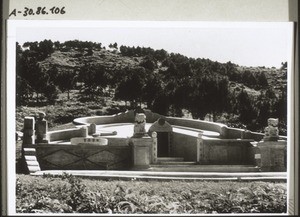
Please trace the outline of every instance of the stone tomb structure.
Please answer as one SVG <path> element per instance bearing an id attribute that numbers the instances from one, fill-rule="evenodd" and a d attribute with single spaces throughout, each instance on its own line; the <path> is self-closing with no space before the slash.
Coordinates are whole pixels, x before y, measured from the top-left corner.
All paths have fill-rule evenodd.
<path id="1" fill-rule="evenodd" d="M 42 170 L 142 170 L 147 170 L 165 166 L 165 169 L 172 168 L 175 172 L 176 168 L 186 169 L 193 168 L 197 171 L 198 166 L 212 165 L 219 166 L 229 165 L 228 167 L 235 165 L 241 168 L 240 172 L 251 171 L 286 171 L 286 154 L 287 138 L 278 135 L 277 120 L 273 119 L 268 120 L 269 125 L 265 134 L 253 132 L 235 128 L 231 128 L 223 124 L 207 121 L 163 116 L 148 110 L 131 111 L 107 116 L 98 116 L 77 118 L 73 121 L 75 128 L 56 131 L 48 131 L 44 113 L 39 118 L 27 117 L 24 120 L 23 148 L 29 160 L 27 166 L 34 164 L 40 166 L 31 171 Z"/>

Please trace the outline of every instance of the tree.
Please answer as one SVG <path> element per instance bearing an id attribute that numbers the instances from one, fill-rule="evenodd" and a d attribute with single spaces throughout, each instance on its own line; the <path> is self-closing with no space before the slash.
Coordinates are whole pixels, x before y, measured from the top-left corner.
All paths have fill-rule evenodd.
<path id="1" fill-rule="evenodd" d="M 126 101 L 130 101 L 132 103 L 138 102 L 140 103 L 142 102 L 143 90 L 146 80 L 146 72 L 145 68 L 141 67 L 135 67 L 137 68 L 133 68 L 127 69 L 126 73 L 126 77 L 124 77 L 122 81 L 118 84 L 116 89 L 115 98 L 118 99 Z"/>
<path id="2" fill-rule="evenodd" d="M 145 56 L 141 63 L 140 62 L 140 66 L 144 67 L 144 68 L 149 70 L 152 71 L 157 67 L 156 61 L 150 56 Z"/>
<path id="3" fill-rule="evenodd" d="M 40 54 L 40 60 L 42 60 L 49 56 L 50 54 L 54 52 L 54 45 L 52 41 L 50 40 L 43 40 L 45 41 L 41 41 L 38 46 L 38 50 Z"/>
<path id="4" fill-rule="evenodd" d="M 65 71 L 61 71 L 63 72 L 59 73 L 56 79 L 56 83 L 59 89 L 63 92 L 67 91 L 67 99 L 70 100 L 70 91 L 73 87 L 74 89 L 76 78 L 75 73 L 69 70 Z"/>
<path id="5" fill-rule="evenodd" d="M 257 85 L 263 88 L 267 88 L 268 86 L 268 81 L 264 72 L 260 72 L 257 77 Z"/>
<path id="6" fill-rule="evenodd" d="M 168 55 L 167 51 L 163 50 L 165 49 L 161 49 L 159 50 L 155 50 L 154 53 L 154 58 L 160 61 L 162 61 L 168 57 Z"/>
<path id="7" fill-rule="evenodd" d="M 152 111 L 162 115 L 168 115 L 169 110 L 170 106 L 169 97 L 167 96 L 163 93 L 162 93 L 158 95 L 155 99 L 153 103 L 152 110 Z"/>
<path id="8" fill-rule="evenodd" d="M 152 74 L 147 78 L 146 83 L 143 89 L 143 102 L 144 100 L 147 104 L 147 107 L 151 109 L 153 105 L 155 99 L 163 92 L 162 83 L 160 76 Z"/>
<path id="9" fill-rule="evenodd" d="M 255 110 L 253 106 L 253 103 L 249 96 L 245 90 L 241 90 L 237 97 L 237 107 L 240 117 L 240 121 L 246 125 L 251 125 L 252 119 L 253 121 L 256 117 L 256 113 Z"/>
<path id="10" fill-rule="evenodd" d="M 249 87 L 255 87 L 253 86 L 257 85 L 257 81 L 255 77 L 251 71 L 247 70 L 246 70 L 242 73 L 241 78 L 241 82 L 248 86 Z"/>
<path id="11" fill-rule="evenodd" d="M 49 83 L 48 85 L 47 83 L 44 89 L 44 95 L 47 99 L 49 103 L 54 103 L 58 97 L 58 92 L 57 88 L 53 83 Z"/>
<path id="12" fill-rule="evenodd" d="M 109 84 L 108 77 L 109 76 L 104 66 L 100 65 L 94 65 L 86 63 L 79 71 L 78 80 L 84 83 L 82 94 L 90 99 L 94 99 L 97 96 L 102 94 L 103 93 L 103 89 Z"/>

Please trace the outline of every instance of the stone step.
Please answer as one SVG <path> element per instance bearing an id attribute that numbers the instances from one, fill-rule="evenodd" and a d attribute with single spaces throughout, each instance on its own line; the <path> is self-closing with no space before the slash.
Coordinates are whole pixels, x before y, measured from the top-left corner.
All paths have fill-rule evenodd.
<path id="1" fill-rule="evenodd" d="M 38 161 L 28 161 L 26 162 L 28 166 L 39 166 L 39 165 Z"/>
<path id="2" fill-rule="evenodd" d="M 36 149 L 34 148 L 24 148 L 24 155 L 35 155 L 36 153 Z"/>
<path id="3" fill-rule="evenodd" d="M 193 161 L 160 161 L 156 164 L 154 165 L 158 166 L 171 165 L 196 165 L 197 163 Z"/>
<path id="4" fill-rule="evenodd" d="M 37 161 L 37 160 L 36 156 L 32 155 L 33 156 L 29 155 L 25 155 L 25 158 L 26 162 L 29 161 Z"/>
<path id="5" fill-rule="evenodd" d="M 163 162 L 168 161 L 175 161 L 179 162 L 184 161 L 184 158 L 178 157 L 158 157 L 157 160 L 158 162 L 162 162 L 165 161 Z"/>
<path id="6" fill-rule="evenodd" d="M 39 166 L 29 166 L 28 164 L 28 169 L 30 174 L 34 173 L 38 171 L 42 171 L 41 170 Z"/>
<path id="7" fill-rule="evenodd" d="M 146 170 L 148 171 L 175 172 L 258 172 L 261 170 L 257 167 L 252 165 L 189 165 L 179 164 L 175 164 L 173 165 L 152 165 Z"/>

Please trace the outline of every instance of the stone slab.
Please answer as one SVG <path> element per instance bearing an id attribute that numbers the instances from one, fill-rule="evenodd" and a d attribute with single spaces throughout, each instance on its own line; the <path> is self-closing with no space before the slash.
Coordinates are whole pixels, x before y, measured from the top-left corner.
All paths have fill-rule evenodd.
<path id="1" fill-rule="evenodd" d="M 29 155 L 25 156 L 25 160 L 28 161 L 37 161 L 37 160 L 36 156 L 27 156 Z"/>
<path id="2" fill-rule="evenodd" d="M 36 149 L 34 148 L 24 148 L 24 155 L 35 155 L 36 153 Z"/>
<path id="3" fill-rule="evenodd" d="M 234 180 L 238 181 L 257 180 L 266 180 L 281 181 L 286 182 L 287 178 L 287 173 L 283 172 L 260 172 L 238 173 L 231 173 L 209 172 L 166 172 L 144 171 L 121 171 L 89 170 L 46 170 L 42 171 L 38 171 L 32 174 L 33 175 L 40 176 L 44 174 L 61 175 L 64 173 L 73 174 L 71 175 L 82 177 L 87 177 L 99 179 L 104 179 L 133 180 L 137 179 L 146 180 Z"/>
<path id="4" fill-rule="evenodd" d="M 39 163 L 36 161 L 28 161 L 26 162 L 28 166 L 38 166 L 39 168 Z"/>
<path id="5" fill-rule="evenodd" d="M 30 174 L 34 173 L 38 171 L 42 171 L 41 170 L 39 166 L 28 166 L 28 169 Z"/>

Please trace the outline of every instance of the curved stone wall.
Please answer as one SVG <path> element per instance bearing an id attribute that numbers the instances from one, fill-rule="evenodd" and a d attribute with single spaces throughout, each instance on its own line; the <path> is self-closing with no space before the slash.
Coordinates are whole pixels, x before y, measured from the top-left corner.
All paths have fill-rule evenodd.
<path id="1" fill-rule="evenodd" d="M 238 139 L 236 138 L 252 139 L 256 141 L 263 140 L 264 134 L 262 133 L 253 132 L 242 129 L 235 128 L 231 128 L 224 124 L 206 121 L 192 119 L 173 117 L 167 117 L 154 113 L 149 110 L 145 110 L 146 118 L 146 123 L 153 123 L 162 117 L 169 123 L 172 125 L 198 129 L 216 132 L 220 134 L 220 138 L 229 139 Z M 93 123 L 97 125 L 109 124 L 116 123 L 134 123 L 134 111 L 130 110 L 125 112 L 114 115 L 101 116 L 83 117 L 74 119 L 73 122 L 76 125 L 86 125 L 88 126 Z M 282 140 L 286 140 L 288 138 L 284 136 L 278 137 Z"/>
<path id="2" fill-rule="evenodd" d="M 154 113 L 149 110 L 145 110 L 146 118 L 147 123 L 153 123 L 162 117 L 166 119 L 166 121 L 170 123 L 172 125 L 176 125 L 186 127 L 193 128 L 210 131 L 219 132 L 222 137 L 226 137 L 226 130 L 227 126 L 223 124 L 219 123 L 191 119 L 183 118 L 171 117 L 167 117 Z M 101 116 L 97 116 L 77 118 L 73 120 L 73 123 L 77 125 L 89 125 L 93 123 L 97 125 L 116 123 L 130 123 L 134 122 L 134 112 L 135 111 L 132 110 L 121 113 L 115 115 Z"/>

